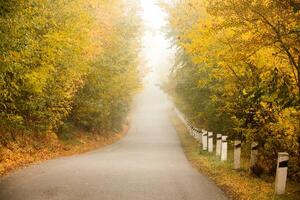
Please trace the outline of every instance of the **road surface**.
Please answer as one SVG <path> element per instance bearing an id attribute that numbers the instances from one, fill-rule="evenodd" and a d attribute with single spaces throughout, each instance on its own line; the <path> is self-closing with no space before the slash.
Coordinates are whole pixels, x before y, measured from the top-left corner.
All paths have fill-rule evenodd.
<path id="1" fill-rule="evenodd" d="M 161 90 L 155 86 L 147 86 L 143 92 L 139 94 L 134 103 L 132 124 L 127 136 L 120 141 L 108 147 L 80 155 L 56 159 L 22 169 L 0 179 L 0 200 L 7 200 L 110 200 L 216 200 L 227 199 L 221 190 L 205 177 L 192 168 L 186 159 L 184 154 L 181 148 L 179 140 L 168 116 L 168 110 L 171 109 L 171 105 Z"/>

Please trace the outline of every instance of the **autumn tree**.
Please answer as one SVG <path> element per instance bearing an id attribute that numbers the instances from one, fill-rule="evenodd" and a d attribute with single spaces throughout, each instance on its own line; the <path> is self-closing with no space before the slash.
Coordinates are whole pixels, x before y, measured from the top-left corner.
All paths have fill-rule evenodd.
<path id="1" fill-rule="evenodd" d="M 137 52 L 139 45 L 139 25 L 137 15 L 136 2 L 127 3 L 123 1 L 91 0 L 76 0 L 68 1 L 62 0 L 48 1 L 32 0 L 24 1 L 18 0 L 8 1 L 0 0 L 0 7 L 0 91 L 0 125 L 1 129 L 0 142 L 4 144 L 7 136 L 11 139 L 15 139 L 15 135 L 21 133 L 35 133 L 42 135 L 48 132 L 56 132 L 68 119 L 72 118 L 76 124 L 83 124 L 91 119 L 90 123 L 99 130 L 105 127 L 112 128 L 122 121 L 125 114 L 122 110 L 127 110 L 134 90 L 138 87 L 138 74 L 137 70 L 138 58 Z M 112 123 L 113 119 L 118 119 L 117 122 Z"/>
<path id="2" fill-rule="evenodd" d="M 194 123 L 213 131 L 229 134 L 231 138 L 242 137 L 247 142 L 257 141 L 260 145 L 260 155 L 257 167 L 267 171 L 274 171 L 278 151 L 288 151 L 291 157 L 291 170 L 294 175 L 299 171 L 299 138 L 300 134 L 299 85 L 299 1 L 273 1 L 267 0 L 251 1 L 247 0 L 237 1 L 209 0 L 203 1 L 187 0 L 185 1 L 178 1 L 164 6 L 169 14 L 169 26 L 172 30 L 169 34 L 178 50 L 180 55 L 184 55 L 177 64 L 168 87 L 175 88 L 175 94 L 183 104 Z"/>
<path id="3" fill-rule="evenodd" d="M 137 10 L 136 6 L 124 7 L 124 3 L 120 2 L 115 5 L 118 10 L 113 17 L 114 24 L 111 25 L 110 39 L 103 41 L 103 45 L 105 48 L 100 56 L 96 58 L 94 63 L 92 64 L 90 72 L 86 78 L 85 84 L 77 93 L 73 103 L 73 109 L 68 121 L 77 124 L 77 126 L 96 131 L 102 131 L 111 130 L 115 128 L 119 128 L 123 120 L 130 108 L 130 103 L 135 92 L 139 85 L 138 65 L 139 39 L 140 34 L 139 29 L 140 24 L 139 19 L 136 14 Z M 129 13 L 125 13 L 125 9 L 129 9 Z M 120 10 L 122 7 L 124 10 Z"/>

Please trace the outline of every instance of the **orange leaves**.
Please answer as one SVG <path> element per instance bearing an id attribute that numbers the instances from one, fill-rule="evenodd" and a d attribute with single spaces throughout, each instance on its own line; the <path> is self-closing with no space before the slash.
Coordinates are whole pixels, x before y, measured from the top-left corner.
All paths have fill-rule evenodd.
<path id="1" fill-rule="evenodd" d="M 18 168 L 26 166 L 29 164 L 38 162 L 54 158 L 58 156 L 63 156 L 72 155 L 84 152 L 110 144 L 117 141 L 127 133 L 128 127 L 127 125 L 123 125 L 123 129 L 118 133 L 114 133 L 103 136 L 93 134 L 84 132 L 77 131 L 73 136 L 70 141 L 66 142 L 60 141 L 56 138 L 56 133 L 51 132 L 41 138 L 37 138 L 35 135 L 18 136 L 16 141 L 10 141 L 6 147 L 0 147 L 0 176 Z"/>

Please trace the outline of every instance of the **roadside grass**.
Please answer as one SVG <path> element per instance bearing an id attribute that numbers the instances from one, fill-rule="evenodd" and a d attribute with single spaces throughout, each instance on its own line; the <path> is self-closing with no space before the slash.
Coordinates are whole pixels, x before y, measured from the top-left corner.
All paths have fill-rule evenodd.
<path id="1" fill-rule="evenodd" d="M 274 177 L 269 176 L 255 177 L 249 173 L 249 157 L 242 153 L 241 162 L 241 170 L 233 170 L 233 145 L 229 145 L 228 154 L 228 160 L 225 162 L 221 161 L 220 158 L 215 155 L 215 152 L 211 153 L 201 150 L 198 142 L 189 134 L 187 129 L 173 111 L 170 115 L 172 122 L 175 127 L 181 142 L 182 146 L 187 158 L 193 166 L 200 172 L 204 174 L 214 181 L 226 194 L 230 199 L 247 200 L 295 200 L 300 198 L 300 184 L 290 181 L 287 184 L 287 190 L 285 195 L 274 195 Z"/>
<path id="2" fill-rule="evenodd" d="M 123 129 L 119 132 L 114 132 L 103 134 L 95 134 L 79 130 L 73 130 L 72 135 L 67 138 L 61 138 L 57 137 L 55 133 L 48 133 L 46 137 L 41 138 L 37 138 L 33 136 L 29 135 L 20 135 L 16 137 L 15 141 L 12 141 L 7 144 L 5 148 L 0 146 L 0 177 L 16 169 L 20 168 L 25 167 L 33 163 L 38 163 L 47 160 L 63 156 L 68 156 L 83 153 L 91 150 L 100 148 L 106 146 L 115 142 L 121 139 L 127 132 L 129 128 L 129 123 L 127 119 L 127 123 L 123 124 Z"/>

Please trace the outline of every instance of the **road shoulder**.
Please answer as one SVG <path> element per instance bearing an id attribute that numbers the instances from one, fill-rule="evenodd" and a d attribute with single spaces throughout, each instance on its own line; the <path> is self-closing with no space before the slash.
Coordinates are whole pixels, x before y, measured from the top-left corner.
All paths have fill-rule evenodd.
<path id="1" fill-rule="evenodd" d="M 172 110 L 169 115 L 172 122 L 180 139 L 182 147 L 187 158 L 193 167 L 216 183 L 216 185 L 220 187 L 228 197 L 232 199 L 245 200 L 253 199 L 254 200 L 268 200 L 272 199 L 285 200 L 293 200 L 298 198 L 299 192 L 297 188 L 299 185 L 292 183 L 288 186 L 288 190 L 286 195 L 274 197 L 274 191 L 273 182 L 269 182 L 259 178 L 251 176 L 248 172 L 244 171 L 237 171 L 232 169 L 232 165 L 228 162 L 222 162 L 214 156 L 208 153 L 200 151 L 199 145 L 197 141 L 190 135 L 184 125 Z"/>

